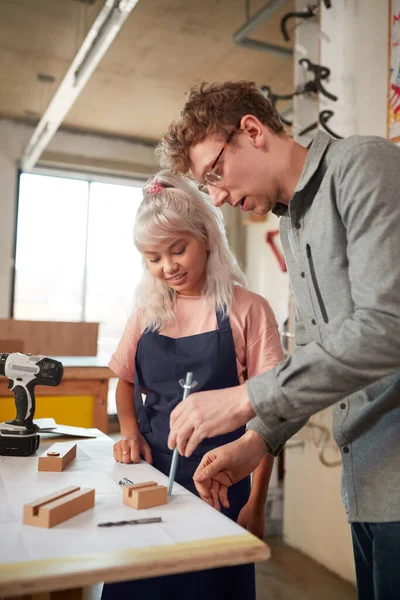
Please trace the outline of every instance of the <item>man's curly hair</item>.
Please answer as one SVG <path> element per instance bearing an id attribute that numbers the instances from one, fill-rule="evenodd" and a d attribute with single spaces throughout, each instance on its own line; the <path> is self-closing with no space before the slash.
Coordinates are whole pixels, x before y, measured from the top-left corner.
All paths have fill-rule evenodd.
<path id="1" fill-rule="evenodd" d="M 265 125 L 275 133 L 283 133 L 283 127 L 279 117 L 269 100 L 265 98 L 254 82 L 239 81 L 214 84 L 203 83 L 191 88 L 188 99 L 183 108 L 180 120 L 171 123 L 168 131 L 156 149 L 156 153 L 162 166 L 169 168 L 173 173 L 187 174 L 190 169 L 189 149 L 194 145 L 202 141 L 209 135 L 222 134 L 227 136 L 238 123 L 242 117 L 248 114 L 254 115 Z"/>

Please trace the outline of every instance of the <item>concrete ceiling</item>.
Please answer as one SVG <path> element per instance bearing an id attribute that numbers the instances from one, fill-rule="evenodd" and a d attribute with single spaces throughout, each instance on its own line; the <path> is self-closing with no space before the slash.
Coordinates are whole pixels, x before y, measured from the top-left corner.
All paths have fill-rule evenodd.
<path id="1" fill-rule="evenodd" d="M 179 117 L 186 93 L 191 86 L 202 81 L 216 81 L 246 79 L 269 85 L 275 93 L 286 93 L 293 88 L 293 60 L 267 53 L 237 47 L 232 40 L 232 34 L 246 22 L 246 0 L 139 0 L 129 17 L 64 121 L 63 126 L 79 130 L 156 141 L 164 134 L 170 121 Z M 0 0 L 0 116 L 16 119 L 38 121 L 56 90 L 104 1 L 78 0 Z M 281 9 L 252 33 L 251 37 L 278 45 L 285 45 L 279 30 L 280 18 L 294 7 L 294 0 L 288 0 Z M 251 16 L 265 4 L 268 0 L 250 0 Z M 54 77 L 54 82 L 43 79 L 39 81 L 38 74 Z"/>

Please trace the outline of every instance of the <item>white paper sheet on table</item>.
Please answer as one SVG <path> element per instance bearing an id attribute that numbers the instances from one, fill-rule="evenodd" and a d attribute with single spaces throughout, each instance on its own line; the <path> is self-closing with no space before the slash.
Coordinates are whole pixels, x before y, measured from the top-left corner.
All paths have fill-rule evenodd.
<path id="1" fill-rule="evenodd" d="M 53 418 L 40 418 L 34 420 L 35 424 L 39 426 L 39 433 L 44 434 L 42 433 L 51 434 L 55 437 L 60 436 L 66 436 L 86 438 L 96 438 L 97 434 L 93 430 L 80 427 L 67 425 L 57 424 Z"/>
<path id="2" fill-rule="evenodd" d="M 151 480 L 166 486 L 168 478 L 145 462 L 135 465 L 125 465 L 114 462 L 111 441 L 98 439 L 78 442 L 77 459 L 62 473 L 37 472 L 37 457 L 4 457 L 0 464 L 0 519 L 3 541 L 0 547 L 0 563 L 9 563 L 32 559 L 44 559 L 60 557 L 74 557 L 96 552 L 108 552 L 125 549 L 164 545 L 246 533 L 244 529 L 222 515 L 178 484 L 174 485 L 173 494 L 166 505 L 138 511 L 122 504 L 122 490 L 118 483 L 120 478 L 127 477 L 136 483 Z M 78 485 L 82 487 L 94 487 L 96 491 L 95 507 L 50 529 L 45 529 L 22 525 L 22 511 L 25 504 L 69 485 Z M 162 516 L 163 522 L 154 524 L 99 528 L 97 523 L 133 519 L 148 516 Z"/>

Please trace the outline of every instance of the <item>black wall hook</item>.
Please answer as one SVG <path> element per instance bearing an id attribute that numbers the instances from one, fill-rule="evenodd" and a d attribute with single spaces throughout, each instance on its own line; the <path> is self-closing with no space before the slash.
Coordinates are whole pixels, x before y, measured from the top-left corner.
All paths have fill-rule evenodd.
<path id="1" fill-rule="evenodd" d="M 335 114 L 332 110 L 325 110 L 320 112 L 319 118 L 321 125 L 331 136 L 336 138 L 337 139 L 343 139 L 343 136 L 341 136 L 337 134 L 327 125 L 327 121 Z"/>
<path id="2" fill-rule="evenodd" d="M 343 137 L 335 133 L 327 124 L 329 120 L 335 113 L 331 110 L 324 110 L 319 113 L 319 120 L 309 125 L 303 129 L 297 135 L 302 136 L 317 128 L 320 123 L 322 127 L 326 131 L 333 137 L 337 139 L 343 139 Z"/>
<path id="3" fill-rule="evenodd" d="M 287 28 L 287 23 L 291 18 L 308 19 L 317 15 L 319 11 L 319 0 L 312 0 L 304 10 L 298 11 L 291 11 L 286 14 L 281 20 L 280 26 L 281 32 L 285 41 L 290 41 L 290 37 Z M 324 0 L 325 7 L 328 9 L 331 8 L 331 0 Z"/>
<path id="4" fill-rule="evenodd" d="M 336 101 L 337 97 L 326 90 L 320 81 L 327 79 L 330 75 L 330 69 L 321 65 L 316 64 L 312 63 L 308 58 L 304 58 L 299 60 L 299 64 L 305 67 L 307 71 L 311 72 L 314 76 L 313 82 L 318 92 L 319 92 L 331 100 Z"/>
<path id="5" fill-rule="evenodd" d="M 307 19 L 313 17 L 317 14 L 318 10 L 318 6 L 310 4 L 306 10 L 302 11 L 292 11 L 286 14 L 281 20 L 280 26 L 281 32 L 285 41 L 289 41 L 290 37 L 287 28 L 287 24 L 288 20 L 292 18 L 296 18 Z"/>
<path id="6" fill-rule="evenodd" d="M 264 85 L 260 88 L 262 92 L 268 99 L 271 103 L 274 108 L 276 108 L 276 104 L 278 100 L 290 100 L 295 96 L 295 92 L 288 94 L 284 94 L 280 95 L 278 94 L 274 94 L 269 86 Z M 292 126 L 292 122 L 286 119 L 277 111 L 282 122 L 284 124 L 288 126 Z"/>
<path id="7" fill-rule="evenodd" d="M 316 79 L 307 82 L 298 86 L 292 93 L 286 94 L 276 94 L 272 92 L 270 86 L 265 85 L 260 88 L 263 93 L 269 100 L 274 108 L 276 108 L 276 105 L 279 100 L 292 100 L 296 96 L 303 95 L 309 93 L 313 93 L 317 94 L 321 89 L 321 87 Z M 283 124 L 289 126 L 293 123 L 286 119 L 281 115 L 277 109 L 276 109 L 278 113 Z M 337 98 L 333 97 L 335 99 Z"/>
<path id="8" fill-rule="evenodd" d="M 312 63 L 308 58 L 303 58 L 299 60 L 299 64 L 303 66 L 314 75 L 315 78 L 300 85 L 292 92 L 288 94 L 277 94 L 272 91 L 270 86 L 265 85 L 260 88 L 262 92 L 269 100 L 275 109 L 278 101 L 283 100 L 291 100 L 296 96 L 311 93 L 320 93 L 331 100 L 336 101 L 337 97 L 326 90 L 321 81 L 327 79 L 330 75 L 330 68 Z M 341 138 L 337 136 L 327 128 L 326 123 L 332 115 L 333 111 L 322 111 L 320 114 L 320 120 L 321 124 L 333 137 Z M 292 122 L 280 115 L 278 109 L 277 111 L 283 124 L 291 126 Z M 312 128 L 317 126 L 318 123 L 308 127 Z"/>

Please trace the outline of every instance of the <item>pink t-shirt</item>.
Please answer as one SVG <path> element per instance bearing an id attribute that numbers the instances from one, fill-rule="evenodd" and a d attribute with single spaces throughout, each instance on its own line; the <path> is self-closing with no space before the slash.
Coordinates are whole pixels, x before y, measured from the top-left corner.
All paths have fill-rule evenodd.
<path id="1" fill-rule="evenodd" d="M 240 383 L 273 367 L 284 358 L 276 321 L 273 313 L 267 301 L 262 296 L 235 285 L 232 304 L 229 314 L 235 348 L 238 377 Z M 177 338 L 195 335 L 218 329 L 215 308 L 212 303 L 199 296 L 184 296 L 177 294 L 175 313 L 176 319 L 160 330 L 160 334 L 173 338 Z M 134 384 L 134 361 L 139 340 L 143 332 L 143 325 L 140 318 L 140 311 L 136 311 L 128 321 L 119 344 L 109 363 L 110 369 L 120 378 Z"/>

